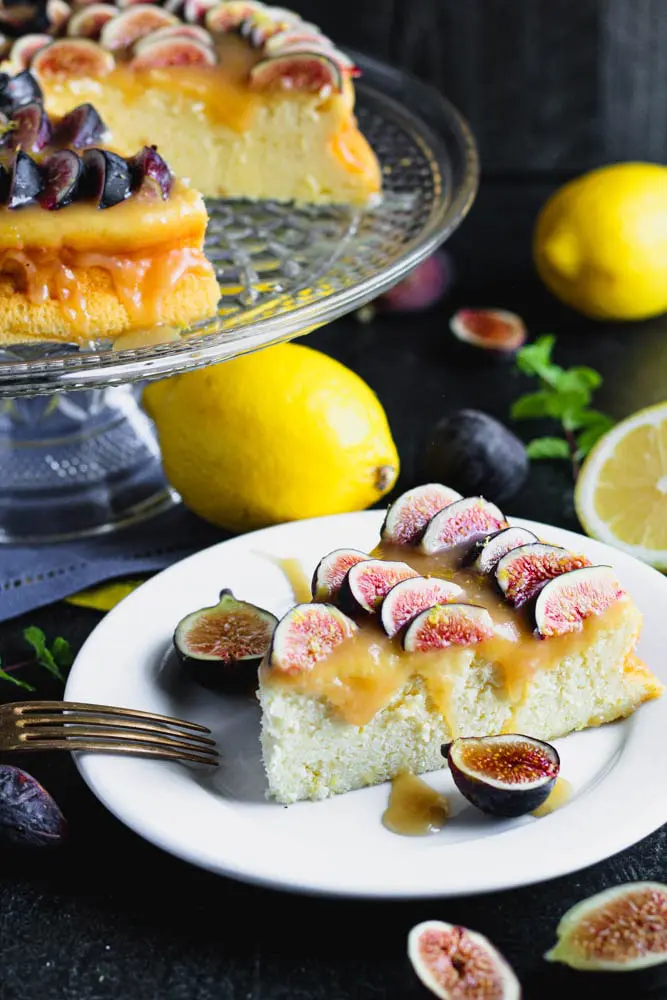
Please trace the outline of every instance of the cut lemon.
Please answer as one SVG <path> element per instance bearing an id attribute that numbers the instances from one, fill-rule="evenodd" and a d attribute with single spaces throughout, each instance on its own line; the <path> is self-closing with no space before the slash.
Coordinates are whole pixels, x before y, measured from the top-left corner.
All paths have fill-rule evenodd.
<path id="1" fill-rule="evenodd" d="M 659 569 L 667 570 L 667 401 L 639 411 L 618 424 L 597 443 L 582 465 L 575 491 L 575 504 L 578 517 L 586 533 L 601 541 L 620 548 Z"/>

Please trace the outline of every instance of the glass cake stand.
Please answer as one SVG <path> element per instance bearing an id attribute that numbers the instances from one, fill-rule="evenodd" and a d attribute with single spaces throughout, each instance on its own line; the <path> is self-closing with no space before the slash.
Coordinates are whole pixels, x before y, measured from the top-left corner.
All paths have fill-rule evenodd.
<path id="1" fill-rule="evenodd" d="M 357 115 L 361 128 L 378 155 L 384 173 L 382 202 L 371 210 L 313 207 L 298 208 L 270 202 L 210 200 L 206 250 L 216 269 L 222 292 L 217 315 L 185 331 L 155 330 L 110 342 L 101 339 L 84 346 L 39 342 L 0 349 L 0 541 L 9 544 L 71 539 L 111 531 L 159 513 L 180 499 L 165 483 L 153 425 L 138 404 L 140 383 L 221 362 L 303 334 L 365 304 L 399 281 L 449 237 L 467 214 L 477 191 L 479 169 L 476 146 L 466 123 L 450 103 L 429 86 L 369 58 L 353 53 L 364 74 L 357 82 Z"/>

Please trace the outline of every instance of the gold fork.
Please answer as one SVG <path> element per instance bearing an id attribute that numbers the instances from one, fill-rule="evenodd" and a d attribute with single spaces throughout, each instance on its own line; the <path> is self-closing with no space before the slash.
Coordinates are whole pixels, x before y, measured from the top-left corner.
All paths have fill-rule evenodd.
<path id="1" fill-rule="evenodd" d="M 163 759 L 188 761 L 216 765 L 218 752 L 207 728 L 196 723 L 141 711 L 86 703 L 49 701 L 31 701 L 0 704 L 0 751 L 41 751 L 58 750 L 103 752 L 140 755 Z"/>

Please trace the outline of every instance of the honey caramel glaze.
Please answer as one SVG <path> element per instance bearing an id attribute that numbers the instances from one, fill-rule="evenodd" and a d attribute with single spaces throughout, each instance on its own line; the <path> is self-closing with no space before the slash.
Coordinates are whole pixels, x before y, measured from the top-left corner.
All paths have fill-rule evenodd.
<path id="1" fill-rule="evenodd" d="M 556 781 L 551 792 L 545 802 L 531 813 L 536 817 L 541 817 L 549 814 L 568 803 L 572 797 L 573 789 L 571 783 L 560 776 Z"/>
<path id="2" fill-rule="evenodd" d="M 392 781 L 388 805 L 382 817 L 382 822 L 387 829 L 394 833 L 406 836 L 424 836 L 438 832 L 443 828 L 449 817 L 449 803 L 446 797 L 432 789 L 428 784 L 408 771 L 400 771 Z"/>

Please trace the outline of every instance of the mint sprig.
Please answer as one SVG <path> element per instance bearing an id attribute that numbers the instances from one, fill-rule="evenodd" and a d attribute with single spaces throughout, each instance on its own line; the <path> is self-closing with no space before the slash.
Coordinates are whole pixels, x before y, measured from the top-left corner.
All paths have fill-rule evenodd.
<path id="1" fill-rule="evenodd" d="M 21 668 L 37 664 L 45 668 L 54 678 L 64 683 L 65 679 L 62 672 L 70 667 L 74 658 L 68 641 L 61 637 L 56 637 L 49 646 L 44 632 L 36 626 L 30 626 L 23 631 L 24 638 L 34 651 L 35 657 L 4 669 L 0 665 L 0 681 L 4 680 L 29 692 L 35 692 L 35 687 L 14 675 Z"/>
<path id="2" fill-rule="evenodd" d="M 511 407 L 510 414 L 512 420 L 551 419 L 559 423 L 563 431 L 563 437 L 549 436 L 534 439 L 527 444 L 527 452 L 530 459 L 563 459 L 571 461 L 574 479 L 578 474 L 581 460 L 588 454 L 594 445 L 614 424 L 613 418 L 590 406 L 595 391 L 601 386 L 603 380 L 599 372 L 587 366 L 576 366 L 566 369 L 552 361 L 552 354 L 556 339 L 554 335 L 543 335 L 534 342 L 524 346 L 516 353 L 516 365 L 520 372 L 538 379 L 539 388 L 518 398 Z"/>

